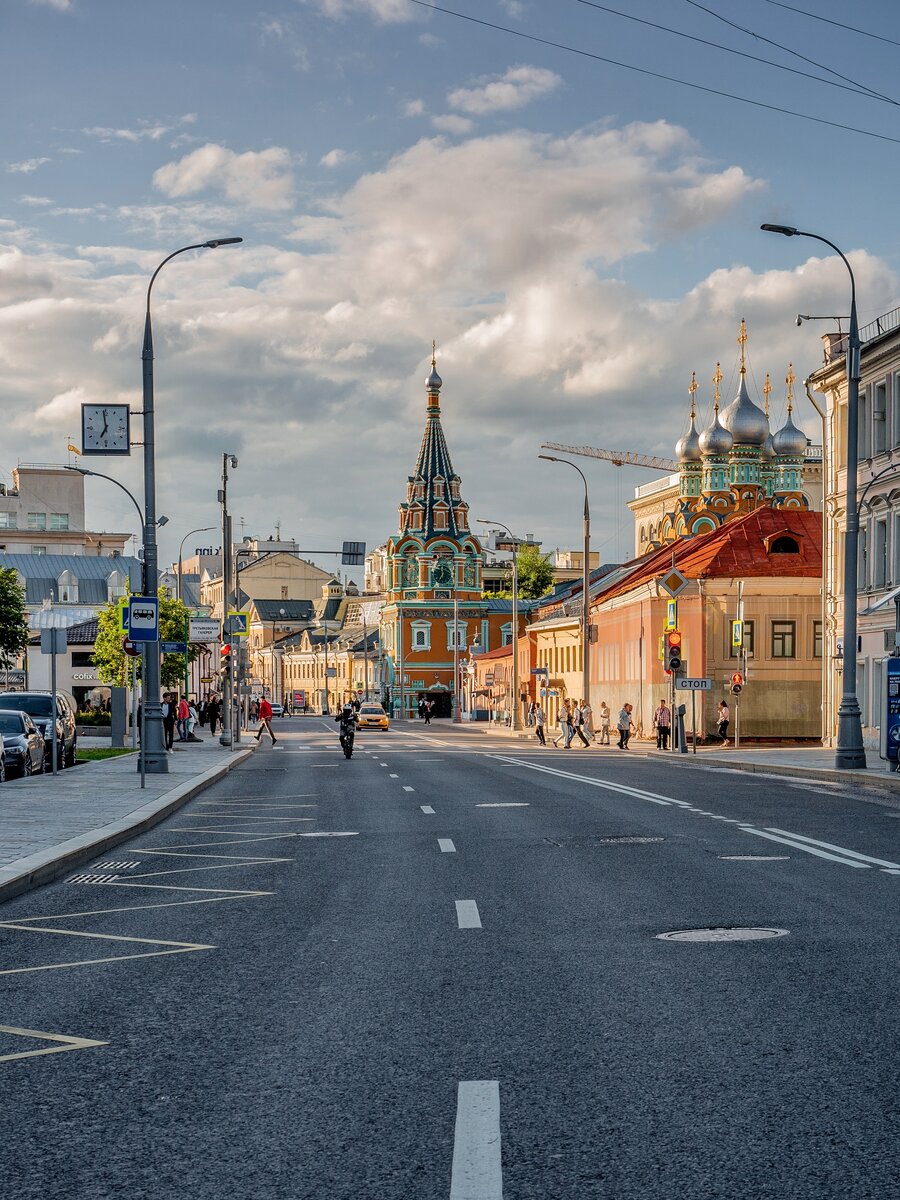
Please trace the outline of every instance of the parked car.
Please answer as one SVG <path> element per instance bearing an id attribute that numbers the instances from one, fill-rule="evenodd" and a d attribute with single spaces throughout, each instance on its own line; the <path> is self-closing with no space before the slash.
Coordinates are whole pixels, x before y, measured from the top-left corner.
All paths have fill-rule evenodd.
<path id="1" fill-rule="evenodd" d="M 28 714 L 45 740 L 45 767 L 51 767 L 52 740 L 53 698 L 51 692 L 0 692 L 0 709 L 15 710 Z M 58 768 L 75 766 L 77 743 L 77 734 L 75 713 L 71 703 L 65 695 L 58 692 L 56 696 L 57 755 Z"/>
<path id="2" fill-rule="evenodd" d="M 378 703 L 365 702 L 360 707 L 357 717 L 358 728 L 379 728 L 385 730 L 389 730 L 389 719 L 382 705 Z"/>
<path id="3" fill-rule="evenodd" d="M 17 710 L 0 709 L 0 734 L 3 740 L 3 753 L 0 757 L 5 767 L 6 777 L 15 776 L 26 776 L 43 772 L 45 760 L 45 746 L 43 737 L 28 714 Z"/>

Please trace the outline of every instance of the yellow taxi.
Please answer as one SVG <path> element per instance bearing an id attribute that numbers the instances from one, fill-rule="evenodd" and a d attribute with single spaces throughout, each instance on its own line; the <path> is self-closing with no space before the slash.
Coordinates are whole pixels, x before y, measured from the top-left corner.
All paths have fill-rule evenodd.
<path id="1" fill-rule="evenodd" d="M 387 731 L 389 727 L 389 719 L 382 705 L 377 703 L 366 702 L 361 705 L 357 715 L 358 729 L 371 728 L 377 728 Z"/>

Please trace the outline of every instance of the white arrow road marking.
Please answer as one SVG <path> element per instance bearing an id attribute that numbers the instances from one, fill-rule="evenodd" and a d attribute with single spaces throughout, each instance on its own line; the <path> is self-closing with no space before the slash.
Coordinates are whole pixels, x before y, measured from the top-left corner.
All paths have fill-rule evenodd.
<path id="1" fill-rule="evenodd" d="M 499 1081 L 493 1080 L 459 1081 L 451 1179 L 450 1200 L 502 1200 L 502 1174 L 499 1087 Z"/>

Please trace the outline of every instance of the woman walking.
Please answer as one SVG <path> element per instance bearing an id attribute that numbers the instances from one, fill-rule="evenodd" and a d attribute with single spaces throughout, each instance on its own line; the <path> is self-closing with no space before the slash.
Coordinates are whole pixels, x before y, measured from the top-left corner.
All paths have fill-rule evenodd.
<path id="1" fill-rule="evenodd" d="M 624 750 L 628 750 L 628 742 L 634 725 L 631 715 L 634 706 L 627 702 L 620 711 L 617 722 L 617 727 L 619 734 L 618 748 Z"/>
<path id="2" fill-rule="evenodd" d="M 546 746 L 546 742 L 544 729 L 545 721 L 545 716 L 541 705 L 535 703 L 533 715 L 535 730 L 537 739 L 542 746 Z"/>
<path id="3" fill-rule="evenodd" d="M 611 715 L 609 707 L 606 701 L 601 701 L 599 710 L 600 730 L 600 745 L 610 745 L 610 729 Z"/>
<path id="4" fill-rule="evenodd" d="M 593 713 L 590 703 L 587 699 L 582 707 L 583 719 L 583 726 L 584 732 L 590 743 L 593 743 L 595 739 L 595 731 L 593 721 Z"/>

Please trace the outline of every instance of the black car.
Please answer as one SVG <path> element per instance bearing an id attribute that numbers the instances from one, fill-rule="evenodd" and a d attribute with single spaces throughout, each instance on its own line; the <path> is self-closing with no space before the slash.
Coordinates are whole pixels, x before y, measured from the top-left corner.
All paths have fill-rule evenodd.
<path id="1" fill-rule="evenodd" d="M 51 768 L 53 695 L 49 692 L 30 692 L 0 692 L 0 709 L 15 710 L 28 714 L 43 737 L 45 744 L 45 766 Z M 75 766 L 77 737 L 75 713 L 65 695 L 57 692 L 56 699 L 57 750 L 57 764 L 59 768 Z"/>
<path id="2" fill-rule="evenodd" d="M 5 766 L 6 776 L 29 776 L 35 773 L 43 772 L 45 760 L 45 742 L 29 714 L 21 711 L 0 709 L 0 735 L 3 741 L 3 751 L 2 760 Z"/>

